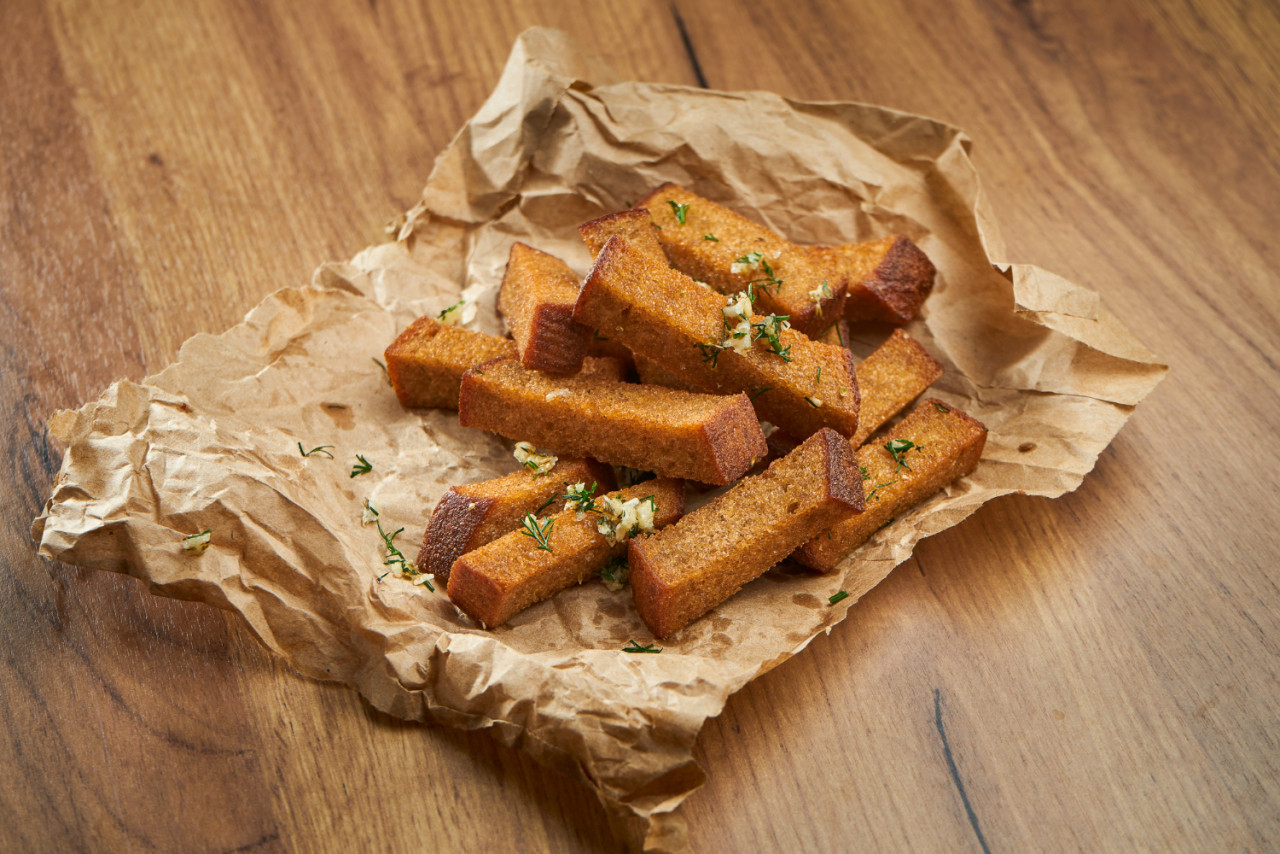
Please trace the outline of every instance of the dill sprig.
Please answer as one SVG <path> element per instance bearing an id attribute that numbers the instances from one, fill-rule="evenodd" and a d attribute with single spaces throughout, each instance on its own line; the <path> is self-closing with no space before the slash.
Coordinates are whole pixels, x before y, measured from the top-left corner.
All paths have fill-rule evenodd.
<path id="1" fill-rule="evenodd" d="M 659 648 L 653 643 L 642 646 L 637 643 L 634 639 L 629 639 L 629 645 L 622 648 L 622 651 L 626 653 L 660 653 L 663 648 Z"/>
<path id="2" fill-rule="evenodd" d="M 891 440 L 884 445 L 885 449 L 890 453 L 893 459 L 897 464 L 896 472 L 904 468 L 910 471 L 910 466 L 906 463 L 905 454 L 911 449 L 916 446 L 912 441 L 900 438 Z"/>
<path id="3" fill-rule="evenodd" d="M 841 590 L 829 597 L 829 604 L 834 605 L 846 598 L 848 598 L 850 594 L 845 590 Z"/>
<path id="4" fill-rule="evenodd" d="M 554 526 L 554 518 L 546 518 L 541 526 L 539 520 L 532 512 L 526 512 L 521 524 L 521 532 L 535 541 L 538 549 L 547 551 L 551 553 L 553 551 L 549 544 L 548 538 Z"/>
<path id="5" fill-rule="evenodd" d="M 349 477 L 353 478 L 371 471 L 373 466 L 363 455 L 357 454 L 356 458 L 358 462 L 352 466 Z"/>
<path id="6" fill-rule="evenodd" d="M 607 588 L 612 592 L 620 592 L 629 582 L 629 565 L 625 554 L 613 558 L 598 570 L 598 574 Z"/>
<path id="7" fill-rule="evenodd" d="M 702 239 L 705 241 L 719 242 L 719 238 L 714 235 L 709 233 L 704 235 Z"/>
<path id="8" fill-rule="evenodd" d="M 875 486 L 870 494 L 866 498 L 867 501 L 874 500 L 879 500 L 877 496 L 879 489 L 885 487 L 892 485 L 896 483 L 896 479 L 888 482 L 882 483 Z"/>
<path id="9" fill-rule="evenodd" d="M 671 207 L 677 220 L 680 225 L 685 225 L 688 210 L 690 205 L 688 203 L 682 204 L 669 199 L 668 203 Z"/>
<path id="10" fill-rule="evenodd" d="M 423 575 L 417 568 L 408 563 L 407 559 L 400 549 L 395 545 L 394 540 L 404 530 L 402 526 L 389 534 L 384 530 L 380 520 L 376 520 L 377 529 L 383 541 L 387 554 L 384 565 L 398 570 L 399 574 L 403 577 L 414 579 Z M 430 591 L 435 592 L 435 588 L 431 582 L 431 578 L 425 577 L 422 582 Z M 385 573 L 379 579 L 385 577 Z"/>
<path id="11" fill-rule="evenodd" d="M 297 444 L 299 452 L 303 458 L 315 455 L 322 455 L 332 459 L 334 458 L 328 449 L 336 447 L 332 445 L 324 445 L 318 446 L 309 450 L 304 450 L 302 443 L 299 441 Z"/>
<path id="12" fill-rule="evenodd" d="M 598 485 L 594 480 L 590 487 L 586 486 L 584 482 L 580 482 L 568 488 L 563 496 L 566 502 L 564 510 L 575 510 L 580 513 L 597 512 L 596 504 L 593 497 Z"/>
<path id="13" fill-rule="evenodd" d="M 770 314 L 760 322 L 752 324 L 752 329 L 756 331 L 752 341 L 764 337 L 768 343 L 770 351 L 782 358 L 784 362 L 791 362 L 790 345 L 784 347 L 781 342 L 780 333 L 789 327 L 789 315 L 782 315 Z"/>
<path id="14" fill-rule="evenodd" d="M 389 384 L 391 384 L 391 380 L 388 369 L 385 363 L 375 357 L 371 357 L 373 362 L 378 365 L 384 374 L 385 378 Z"/>

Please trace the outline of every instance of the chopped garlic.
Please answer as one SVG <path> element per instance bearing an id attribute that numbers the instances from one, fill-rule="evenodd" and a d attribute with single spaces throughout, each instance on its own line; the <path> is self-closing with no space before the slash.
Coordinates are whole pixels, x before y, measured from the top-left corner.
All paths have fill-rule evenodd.
<path id="1" fill-rule="evenodd" d="M 476 302 L 464 298 L 444 309 L 437 316 L 437 321 L 443 325 L 465 327 L 475 319 L 477 312 Z"/>
<path id="2" fill-rule="evenodd" d="M 561 397 L 566 397 L 571 394 L 570 390 L 566 388 L 560 388 L 547 393 L 544 398 L 548 401 L 551 401 Z"/>
<path id="3" fill-rule="evenodd" d="M 809 291 L 809 296 L 811 300 L 815 305 L 819 305 L 825 299 L 831 299 L 833 296 L 833 292 L 825 279 L 820 285 Z"/>
<path id="4" fill-rule="evenodd" d="M 415 586 L 420 586 L 429 583 L 433 583 L 435 579 L 434 574 L 418 574 L 413 578 L 412 583 Z"/>
<path id="5" fill-rule="evenodd" d="M 752 307 L 750 296 L 745 290 L 729 298 L 729 303 L 722 311 L 727 329 L 724 341 L 739 353 L 750 351 L 752 345 L 751 326 L 750 322 Z M 734 323 L 735 318 L 739 319 Z"/>
<path id="6" fill-rule="evenodd" d="M 597 523 L 597 531 L 604 536 L 610 545 L 615 545 L 643 532 L 651 534 L 654 530 L 653 522 L 656 506 L 651 497 L 643 499 L 635 498 L 624 501 L 609 495 L 600 499 L 602 519 Z"/>
<path id="7" fill-rule="evenodd" d="M 379 512 L 373 504 L 366 498 L 363 505 L 363 509 L 361 521 L 361 525 L 366 525 L 377 520 Z"/>
<path id="8" fill-rule="evenodd" d="M 539 475 L 549 473 L 559 460 L 556 456 L 539 451 L 529 442 L 518 442 L 514 449 L 514 456 L 517 461 Z"/>
<path id="9" fill-rule="evenodd" d="M 207 529 L 202 532 L 187 537 L 183 539 L 182 544 L 183 550 L 189 553 L 197 556 L 203 553 L 211 542 L 211 531 Z"/>

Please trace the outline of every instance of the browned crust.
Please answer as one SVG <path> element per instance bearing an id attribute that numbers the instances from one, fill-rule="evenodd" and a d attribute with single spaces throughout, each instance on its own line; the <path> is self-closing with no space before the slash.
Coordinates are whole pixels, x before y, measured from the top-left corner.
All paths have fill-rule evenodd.
<path id="1" fill-rule="evenodd" d="M 858 449 L 855 454 L 856 463 L 867 478 L 864 487 L 868 491 L 865 512 L 842 519 L 823 534 L 810 540 L 797 549 L 791 557 L 806 566 L 824 572 L 832 570 L 846 556 L 865 542 L 880 528 L 956 480 L 969 474 L 978 464 L 985 445 L 986 429 L 977 419 L 934 398 L 927 398 L 888 434 L 887 439 L 908 439 L 917 446 L 904 455 L 910 468 L 898 468 L 881 438 Z"/>
<path id="2" fill-rule="evenodd" d="M 920 343 L 901 328 L 894 330 L 888 339 L 857 366 L 855 371 L 861 396 L 858 428 L 852 439 L 855 448 L 863 443 L 877 430 L 904 409 L 943 374 L 942 366 Z"/>
<path id="3" fill-rule="evenodd" d="M 561 259 L 516 241 L 512 246 L 498 298 L 498 307 L 505 317 L 525 367 L 561 375 L 578 373 L 587 352 L 591 333 L 589 329 L 573 320 L 572 314 L 577 295 L 578 278 Z"/>
<path id="4" fill-rule="evenodd" d="M 632 351 L 659 363 L 667 371 L 690 386 L 715 394 L 749 393 L 758 416 L 802 438 L 828 426 L 848 436 L 856 432 L 859 397 L 851 354 L 845 349 L 815 342 L 792 330 L 783 331 L 779 340 L 789 351 L 789 362 L 768 351 L 760 341 L 745 354 L 726 349 L 717 356 L 714 365 L 701 354 L 700 345 L 721 339 L 725 298 L 698 285 L 681 273 L 654 263 L 651 257 L 633 249 L 624 237 L 613 236 L 600 253 L 579 294 L 575 317 L 624 343 Z M 753 315 L 753 323 L 764 319 Z"/>
<path id="5" fill-rule="evenodd" d="M 406 407 L 457 408 L 462 374 L 468 369 L 487 360 L 516 353 L 515 345 L 511 341 L 477 332 L 441 324 L 428 315 L 414 321 L 387 348 L 384 354 L 389 378 L 398 400 Z"/>
<path id="6" fill-rule="evenodd" d="M 842 272 L 817 264 L 807 248 L 792 243 L 766 227 L 747 218 L 728 208 L 669 181 L 655 189 L 637 205 L 647 209 L 654 224 L 658 226 L 657 239 L 666 256 L 677 269 L 723 293 L 730 294 L 746 289 L 748 282 L 759 278 L 762 273 L 732 273 L 733 259 L 756 249 L 768 256 L 784 281 L 781 289 L 763 288 L 758 293 L 757 304 L 762 312 L 789 316 L 792 327 L 806 336 L 817 337 L 844 311 L 846 280 Z M 825 281 L 832 296 L 814 304 L 808 293 Z M 670 206 L 671 201 L 688 205 L 686 224 L 680 224 Z M 703 235 L 707 228 L 714 230 L 719 241 L 706 241 Z"/>
<path id="7" fill-rule="evenodd" d="M 848 440 L 828 428 L 813 435 L 788 456 L 773 463 L 764 473 L 749 477 L 672 526 L 647 539 L 633 542 L 629 549 L 632 591 L 640 615 L 656 637 L 667 637 L 724 601 L 789 553 L 795 547 L 845 516 L 857 513 L 862 505 L 861 481 Z"/>
<path id="8" fill-rule="evenodd" d="M 524 469 L 504 476 L 476 483 L 451 487 L 442 497 L 432 512 L 416 562 L 419 571 L 434 575 L 440 584 L 447 583 L 451 567 L 458 557 L 515 529 L 524 513 L 538 509 L 551 497 L 565 490 L 566 485 L 579 482 L 597 483 L 601 492 L 613 489 L 616 485 L 612 468 L 592 460 L 560 460 L 551 472 L 539 475 Z"/>
<path id="9" fill-rule="evenodd" d="M 458 558 L 450 575 L 447 591 L 454 604 L 488 628 L 502 624 L 524 609 L 588 578 L 612 556 L 620 555 L 626 550 L 627 542 L 610 545 L 596 528 L 598 517 L 588 513 L 580 520 L 575 511 L 562 511 L 540 518 L 553 520 L 547 539 L 550 551 L 540 550 L 534 540 L 519 531 L 514 531 Z M 657 479 L 611 493 L 615 497 L 625 500 L 653 495 L 657 509 L 654 520 L 655 528 L 660 528 L 680 518 L 684 511 L 685 485 L 680 480 Z"/>
<path id="10" fill-rule="evenodd" d="M 848 276 L 848 299 L 845 306 L 845 317 L 853 322 L 872 321 L 901 324 L 913 319 L 932 290 L 936 279 L 936 268 L 921 249 L 910 239 L 900 234 L 876 240 L 830 248 L 815 248 L 815 252 Z"/>
<path id="11" fill-rule="evenodd" d="M 530 441 L 545 450 L 574 457 L 590 457 L 611 463 L 712 484 L 727 484 L 743 474 L 767 451 L 763 434 L 745 395 L 725 396 L 690 393 L 659 387 L 582 377 L 553 378 L 521 368 L 517 360 L 508 358 L 487 363 L 464 375 L 460 397 L 459 418 L 462 425 L 488 430 L 513 439 Z"/>
<path id="12" fill-rule="evenodd" d="M 658 238 L 658 233 L 653 223 L 648 210 L 643 208 L 634 208 L 629 210 L 608 214 L 589 221 L 579 226 L 579 233 L 594 258 L 598 255 L 610 237 L 617 235 L 623 236 L 637 248 L 652 255 L 664 263 L 669 263 Z"/>

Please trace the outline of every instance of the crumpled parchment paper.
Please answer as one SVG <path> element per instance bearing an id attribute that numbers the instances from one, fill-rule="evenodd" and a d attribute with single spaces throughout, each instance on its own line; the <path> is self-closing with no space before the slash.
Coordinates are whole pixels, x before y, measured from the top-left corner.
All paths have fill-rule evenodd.
<path id="1" fill-rule="evenodd" d="M 177 363 L 140 383 L 121 381 L 78 411 L 55 414 L 50 430 L 67 448 L 55 489 L 33 531 L 42 555 L 70 563 L 136 575 L 156 593 L 215 604 L 239 612 L 262 641 L 310 677 L 346 682 L 390 715 L 480 729 L 595 788 L 618 833 L 637 849 L 680 850 L 685 828 L 673 811 L 705 778 L 691 754 L 699 728 L 745 683 L 799 651 L 846 616 L 849 606 L 909 556 L 916 541 L 960 522 L 985 501 L 1012 492 L 1054 497 L 1075 488 L 1136 406 L 1167 370 L 1102 307 L 1098 295 L 1035 267 L 992 262 L 1002 254 L 962 132 L 938 121 L 862 104 L 798 102 L 763 92 L 725 92 L 621 81 L 555 30 L 535 29 L 521 35 L 493 95 L 439 157 L 419 204 L 396 225 L 396 240 L 319 269 L 311 286 L 278 290 L 222 335 L 197 335 L 184 344 Z M 628 596 L 592 582 L 533 607 L 496 631 L 483 631 L 457 612 L 445 595 L 387 576 L 382 538 L 360 518 L 367 498 L 412 561 L 429 513 L 448 486 L 514 471 L 509 442 L 459 427 L 453 412 L 409 412 L 398 405 L 375 358 L 412 318 L 454 304 L 460 292 L 479 305 L 473 328 L 501 332 L 493 306 L 510 244 L 515 238 L 559 255 L 584 273 L 590 260 L 574 229 L 582 221 L 620 208 L 669 179 L 728 204 L 799 242 L 832 244 L 904 232 L 916 240 L 939 268 L 938 286 L 911 331 L 948 369 L 933 393 L 985 421 L 991 434 L 978 471 L 885 529 L 831 576 L 771 572 L 648 656 L 623 654 L 628 639 L 650 640 Z M 208 528 L 213 544 L 199 557 L 183 552 L 182 538 Z M 299 454 L 297 444 L 332 445 L 333 459 Z M 347 476 L 357 453 L 374 464 L 369 475 Z M 833 608 L 826 599 L 841 588 L 853 595 Z M 869 333 L 854 345 L 864 353 L 880 342 Z"/>

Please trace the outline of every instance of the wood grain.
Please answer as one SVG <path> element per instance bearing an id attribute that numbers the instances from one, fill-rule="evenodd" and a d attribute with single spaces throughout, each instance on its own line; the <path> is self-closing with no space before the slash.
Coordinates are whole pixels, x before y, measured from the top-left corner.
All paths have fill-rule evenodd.
<path id="1" fill-rule="evenodd" d="M 1006 497 L 922 546 L 829 636 L 736 695 L 698 741 L 710 782 L 685 804 L 693 850 L 1265 850 L 1280 846 L 1277 657 L 1280 653 L 1275 424 L 1279 421 L 1280 249 L 1271 233 L 1280 215 L 1280 13 L 1262 2 L 1078 3 L 843 4 L 821 0 L 727 4 L 626 2 L 249 3 L 132 4 L 18 0 L 0 13 L 0 400 L 10 422 L 0 441 L 13 483 L 0 493 L 0 768 L 0 850 L 614 850 L 594 797 L 483 735 L 402 724 L 370 710 L 352 691 L 302 680 L 263 651 L 234 616 L 150 596 L 137 582 L 36 560 L 27 534 L 59 464 L 43 423 L 55 408 L 77 406 L 120 376 L 136 379 L 165 365 L 190 334 L 223 330 L 274 288 L 305 282 L 318 261 L 351 255 L 416 198 L 435 155 L 488 94 L 518 31 L 535 23 L 562 27 L 635 79 L 771 90 L 803 98 L 863 100 L 940 117 L 967 130 L 1012 260 L 1037 263 L 1090 287 L 1174 368 L 1076 493 L 1054 502 Z"/>

